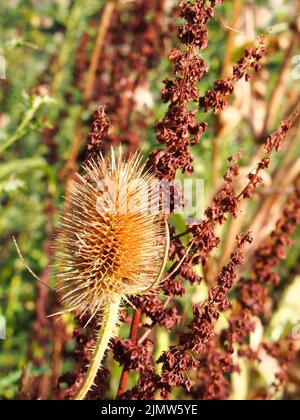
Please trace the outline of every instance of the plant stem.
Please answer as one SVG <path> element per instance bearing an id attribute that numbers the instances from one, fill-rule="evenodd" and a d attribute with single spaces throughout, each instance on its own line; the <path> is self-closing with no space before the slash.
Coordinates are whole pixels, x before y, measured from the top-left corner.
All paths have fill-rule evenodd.
<path id="1" fill-rule="evenodd" d="M 47 96 L 42 97 L 38 95 L 33 98 L 33 99 L 31 107 L 27 110 L 21 122 L 14 133 L 5 141 L 0 145 L 0 153 L 4 152 L 6 149 L 22 137 L 25 133 L 30 123 L 35 116 L 38 110 L 42 104 L 47 103 L 52 101 L 52 99 Z"/>
<path id="2" fill-rule="evenodd" d="M 130 334 L 130 339 L 134 342 L 132 343 L 137 344 L 138 332 L 141 315 L 141 311 L 138 309 L 136 309 L 133 316 Z M 117 394 L 117 398 L 118 398 L 124 393 L 126 389 L 129 371 L 124 367 L 122 373 L 120 380 L 119 387 Z"/>
<path id="3" fill-rule="evenodd" d="M 96 72 L 100 57 L 101 53 L 104 43 L 106 34 L 117 2 L 114 0 L 109 0 L 106 4 L 103 11 L 100 22 L 95 48 L 93 52 L 87 76 L 86 83 L 83 95 L 83 99 L 84 103 L 89 102 L 92 95 L 92 92 L 94 85 L 96 77 Z"/>
<path id="4" fill-rule="evenodd" d="M 95 378 L 100 367 L 106 350 L 113 333 L 113 330 L 118 320 L 118 315 L 121 299 L 117 298 L 114 302 L 109 302 L 105 305 L 103 315 L 101 328 L 99 332 L 95 347 L 89 367 L 83 382 L 75 395 L 73 399 L 76 400 L 83 400 L 93 385 Z"/>

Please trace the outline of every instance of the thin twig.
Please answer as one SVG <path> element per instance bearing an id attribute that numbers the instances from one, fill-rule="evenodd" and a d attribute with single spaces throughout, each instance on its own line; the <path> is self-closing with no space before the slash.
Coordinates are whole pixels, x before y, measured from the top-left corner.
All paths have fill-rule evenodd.
<path id="1" fill-rule="evenodd" d="M 150 334 L 152 332 L 153 326 L 151 326 L 147 328 L 143 335 L 142 335 L 138 341 L 138 344 L 141 345 L 146 339 Z M 163 306 L 163 309 L 166 309 L 172 298 L 169 296 L 168 296 Z"/>
<path id="2" fill-rule="evenodd" d="M 33 271 L 25 260 L 18 245 L 16 240 L 14 236 L 12 238 L 17 251 L 19 257 L 25 267 L 32 276 L 39 282 L 52 291 L 53 291 L 53 289 L 39 278 L 35 272 Z"/>
<path id="3" fill-rule="evenodd" d="M 130 334 L 130 338 L 134 344 L 137 344 L 138 335 L 138 331 L 141 317 L 141 313 L 140 309 L 136 309 L 133 316 Z M 119 384 L 119 386 L 117 394 L 117 398 L 120 398 L 121 396 L 126 390 L 127 383 L 129 374 L 129 370 L 127 370 L 124 365 L 123 369 Z"/>
<path id="4" fill-rule="evenodd" d="M 83 94 L 83 99 L 84 103 L 88 103 L 90 101 L 96 77 L 96 72 L 100 57 L 104 44 L 105 38 L 111 19 L 113 13 L 116 5 L 116 0 L 108 0 L 105 6 L 101 17 L 95 46 L 88 71 L 87 76 L 85 87 Z"/>

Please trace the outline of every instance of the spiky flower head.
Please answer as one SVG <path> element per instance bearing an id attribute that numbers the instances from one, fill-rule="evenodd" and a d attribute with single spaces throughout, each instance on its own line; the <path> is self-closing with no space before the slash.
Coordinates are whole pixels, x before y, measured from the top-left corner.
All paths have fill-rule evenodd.
<path id="1" fill-rule="evenodd" d="M 84 166 L 84 176 L 77 175 L 69 189 L 56 246 L 59 270 L 57 287 L 63 303 L 67 310 L 89 315 L 91 319 L 100 312 L 106 302 L 112 302 L 120 298 L 123 299 L 143 293 L 150 288 L 160 272 L 164 257 L 166 232 L 159 200 L 158 188 L 153 188 L 156 184 L 153 174 L 144 171 L 144 167 L 141 163 L 141 155 L 137 153 L 125 161 L 121 152 L 116 156 L 112 150 L 111 157 L 105 160 L 101 157 L 89 160 Z"/>

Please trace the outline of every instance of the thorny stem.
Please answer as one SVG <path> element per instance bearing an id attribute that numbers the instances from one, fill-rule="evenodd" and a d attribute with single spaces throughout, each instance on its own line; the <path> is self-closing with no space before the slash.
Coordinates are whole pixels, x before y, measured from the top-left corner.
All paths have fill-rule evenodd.
<path id="1" fill-rule="evenodd" d="M 130 338 L 133 343 L 137 345 L 138 333 L 139 325 L 141 317 L 141 311 L 140 309 L 136 309 L 133 316 L 130 334 Z M 127 384 L 129 373 L 129 372 L 124 366 L 120 380 L 119 386 L 117 394 L 117 398 L 118 398 L 125 392 Z"/>
<path id="2" fill-rule="evenodd" d="M 106 303 L 106 305 L 104 308 L 101 326 L 88 370 L 82 384 L 73 399 L 76 400 L 83 400 L 93 385 L 96 376 L 100 367 L 106 350 L 108 346 L 110 340 L 113 334 L 113 330 L 118 320 L 118 314 L 121 301 L 119 297 L 113 302 Z"/>

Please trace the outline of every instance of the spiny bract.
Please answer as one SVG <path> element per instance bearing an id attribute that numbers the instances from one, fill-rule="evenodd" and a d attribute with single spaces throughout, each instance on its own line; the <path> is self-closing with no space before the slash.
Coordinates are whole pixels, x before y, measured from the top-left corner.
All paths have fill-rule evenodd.
<path id="1" fill-rule="evenodd" d="M 68 311 L 75 311 L 83 316 L 87 314 L 92 318 L 108 303 L 120 298 L 125 299 L 130 296 L 140 294 L 147 290 L 155 280 L 161 268 L 164 253 L 165 231 L 159 200 L 158 192 L 153 192 L 154 176 L 149 173 L 144 173 L 144 167 L 141 163 L 141 155 L 137 153 L 124 162 L 121 151 L 116 157 L 112 149 L 111 158 L 105 160 L 101 157 L 89 160 L 84 166 L 85 176 L 77 175 L 69 189 L 61 224 L 57 239 L 58 277 L 57 289 L 60 293 L 62 302 Z M 151 197 L 151 208 L 148 207 Z"/>

